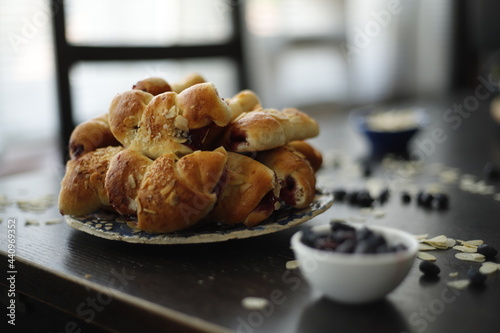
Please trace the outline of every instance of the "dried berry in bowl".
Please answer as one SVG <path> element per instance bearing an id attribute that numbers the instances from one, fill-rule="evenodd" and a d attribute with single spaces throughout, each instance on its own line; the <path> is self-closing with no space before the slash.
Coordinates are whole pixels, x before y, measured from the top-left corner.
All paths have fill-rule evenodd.
<path id="1" fill-rule="evenodd" d="M 344 223 L 335 221 L 331 223 L 330 232 L 326 234 L 322 233 L 315 233 L 311 227 L 303 228 L 303 232 L 301 240 L 304 244 L 317 249 L 331 251 L 339 253 L 373 254 L 382 253 L 387 253 L 407 250 L 407 246 L 401 243 L 395 244 L 389 244 L 383 235 L 375 232 L 365 226 L 358 228 L 352 226 Z"/>
<path id="2" fill-rule="evenodd" d="M 302 274 L 313 288 L 318 290 L 328 298 L 342 303 L 357 304 L 371 302 L 382 298 L 398 286 L 408 273 L 416 256 L 419 243 L 413 235 L 397 229 L 373 225 L 365 226 L 335 222 L 329 225 L 316 226 L 299 231 L 292 238 L 291 243 Z"/>

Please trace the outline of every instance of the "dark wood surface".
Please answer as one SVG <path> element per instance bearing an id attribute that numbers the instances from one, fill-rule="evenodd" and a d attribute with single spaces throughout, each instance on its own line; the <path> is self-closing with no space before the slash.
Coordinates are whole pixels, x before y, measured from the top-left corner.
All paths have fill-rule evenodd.
<path id="1" fill-rule="evenodd" d="M 7 259 L 6 229 L 9 217 L 17 220 L 16 290 L 18 294 L 17 330 L 28 327 L 34 331 L 49 332 L 81 331 L 166 332 L 399 332 L 500 332 L 500 272 L 489 275 L 484 288 L 469 288 L 458 291 L 447 287 L 446 282 L 453 280 L 448 273 L 459 272 L 459 278 L 465 277 L 467 270 L 480 264 L 455 260 L 455 250 L 433 251 L 442 270 L 438 281 L 423 280 L 416 261 L 404 282 L 383 301 L 363 306 L 345 306 L 325 299 L 308 285 L 298 270 L 286 270 L 286 262 L 294 259 L 289 240 L 297 228 L 255 238 L 200 245 L 152 246 L 105 240 L 74 230 L 64 223 L 48 224 L 44 222 L 60 218 L 55 205 L 41 213 L 21 211 L 14 203 L 1 208 L 0 258 L 1 284 L 6 285 Z M 461 175 L 470 174 L 481 180 L 485 163 L 494 162 L 500 165 L 500 127 L 491 121 L 488 113 L 489 103 L 485 100 L 454 130 L 442 114 L 456 103 L 463 103 L 467 95 L 421 103 L 432 117 L 431 125 L 414 140 L 412 150 L 425 150 L 425 164 L 417 174 L 411 176 L 394 173 L 374 162 L 371 179 L 385 180 L 392 189 L 389 202 L 376 207 L 384 211 L 385 216 L 374 217 L 344 203 L 335 203 L 331 209 L 307 223 L 324 224 L 335 218 L 354 220 L 364 219 L 366 224 L 380 224 L 400 228 L 416 234 L 444 235 L 459 239 L 480 239 L 500 249 L 500 201 L 494 200 L 494 195 L 482 195 L 461 190 L 457 183 L 444 184 L 433 171 L 439 162 Z M 311 141 L 325 153 L 326 163 L 318 178 L 318 186 L 330 189 L 342 186 L 351 189 L 364 187 L 365 179 L 352 173 L 352 164 L 366 156 L 367 147 L 362 137 L 351 128 L 346 110 L 329 106 L 318 106 L 308 109 L 321 124 L 321 136 Z M 0 192 L 14 202 L 47 194 L 57 195 L 62 166 L 56 164 L 49 170 L 1 179 Z M 413 203 L 404 206 L 399 199 L 400 190 L 413 185 L 422 188 L 432 183 L 439 183 L 451 197 L 449 210 L 424 209 Z M 272 305 L 264 310 L 246 310 L 240 302 L 246 296 L 255 296 L 273 300 Z M 432 145 L 428 142 L 436 129 L 443 129 L 446 139 Z M 495 186 L 495 193 L 500 191 L 500 183 L 487 180 L 486 184 Z M 3 314 L 0 326 L 10 328 Z M 3 301 L 7 292 L 1 288 Z M 334 167 L 333 159 L 341 162 Z"/>

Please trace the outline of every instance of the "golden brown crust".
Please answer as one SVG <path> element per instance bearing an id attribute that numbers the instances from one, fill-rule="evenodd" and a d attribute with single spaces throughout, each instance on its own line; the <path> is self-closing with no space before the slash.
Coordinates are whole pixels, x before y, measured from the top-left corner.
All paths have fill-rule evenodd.
<path id="1" fill-rule="evenodd" d="M 275 172 L 281 184 L 280 200 L 285 202 L 289 206 L 300 209 L 308 206 L 313 201 L 315 193 L 315 177 L 314 172 L 310 164 L 294 150 L 292 148 L 284 146 L 269 151 L 261 152 L 256 156 L 258 160 Z"/>
<path id="2" fill-rule="evenodd" d="M 319 134 L 319 128 L 317 123 L 310 117 L 304 113 L 294 108 L 289 108 L 282 111 L 271 109 L 266 109 L 243 113 L 230 124 L 225 136 L 224 143 L 224 147 L 230 151 L 242 152 L 261 151 L 272 149 L 284 145 L 293 140 L 301 140 L 313 137 Z"/>
<path id="3" fill-rule="evenodd" d="M 182 81 L 173 83 L 171 86 L 173 91 L 177 93 L 179 93 L 188 88 L 196 84 L 202 83 L 206 82 L 204 78 L 200 75 L 196 73 L 192 73 L 192 74 L 187 75 Z"/>
<path id="4" fill-rule="evenodd" d="M 150 77 L 137 82 L 132 88 L 134 90 L 140 90 L 151 94 L 155 96 L 162 93 L 167 92 L 172 90 L 171 86 L 163 79 L 158 77 Z"/>
<path id="5" fill-rule="evenodd" d="M 135 215 L 137 209 L 135 199 L 144 175 L 148 166 L 154 162 L 140 153 L 129 149 L 124 149 L 111 159 L 105 180 L 105 188 L 108 194 L 110 204 L 119 214 L 126 215 Z"/>
<path id="6" fill-rule="evenodd" d="M 271 215 L 276 208 L 275 203 L 274 192 L 278 193 L 274 172 L 254 159 L 237 153 L 228 152 L 227 170 L 226 183 L 221 192 L 216 205 L 210 215 L 210 219 L 219 222 L 230 224 L 236 224 L 243 223 L 248 226 L 253 226 L 258 224 Z M 270 202 L 261 202 L 266 198 Z"/>
<path id="7" fill-rule="evenodd" d="M 61 184 L 61 189 L 59 197 L 59 209 L 62 215 L 82 215 L 91 213 L 100 208 L 109 206 L 109 199 L 105 187 L 105 178 L 111 158 L 121 151 L 123 147 L 105 147 L 88 153 L 75 160 L 68 161 L 66 168 L 66 173 Z"/>
<path id="8" fill-rule="evenodd" d="M 108 118 L 111 131 L 117 140 L 126 147 L 128 147 L 136 135 L 138 125 L 143 113 L 147 106 L 153 98 L 152 94 L 138 90 L 130 90 L 116 95 L 110 105 Z"/>
<path id="9" fill-rule="evenodd" d="M 231 120 L 232 113 L 230 107 L 219 97 L 216 87 L 211 83 L 201 83 L 192 86 L 182 91 L 177 97 L 177 106 L 182 110 L 182 114 L 188 121 L 188 127 L 191 129 L 198 129 L 214 122 L 217 126 L 226 126 Z"/>
<path id="10" fill-rule="evenodd" d="M 189 154 L 195 149 L 203 149 L 212 148 L 214 139 L 219 139 L 213 135 L 207 135 L 198 139 L 203 141 L 193 142 L 194 134 L 198 131 L 214 124 L 220 127 L 227 125 L 231 118 L 231 112 L 228 106 L 217 94 L 215 87 L 210 83 L 202 83 L 191 87 L 178 94 L 171 92 L 161 94 L 153 98 L 142 113 L 141 121 L 137 124 L 138 128 L 134 139 L 128 148 L 139 151 L 153 159 L 157 158 L 163 154 L 172 153 L 179 155 Z M 211 132 L 217 134 L 217 129 L 212 127 Z"/>
<path id="11" fill-rule="evenodd" d="M 175 164 L 176 157 L 172 154 L 164 155 L 156 159 L 146 172 L 137 195 L 137 206 L 138 228 L 150 232 L 161 233 L 177 231 L 191 227 L 201 220 L 213 207 L 217 199 L 215 188 L 219 181 L 212 181 L 204 184 L 204 179 L 215 179 L 223 174 L 227 158 L 225 151 L 203 152 L 199 151 L 182 158 Z"/>
<path id="12" fill-rule="evenodd" d="M 257 95 L 253 91 L 249 90 L 243 90 L 238 93 L 229 99 L 226 100 L 232 112 L 232 120 L 233 120 L 240 116 L 242 113 L 251 111 L 261 109 L 260 101 Z"/>
<path id="13" fill-rule="evenodd" d="M 299 140 L 297 141 L 293 141 L 288 144 L 288 146 L 292 147 L 295 151 L 302 155 L 302 157 L 306 159 L 310 164 L 315 173 L 319 170 L 321 166 L 323 161 L 321 152 L 306 142 Z"/>
<path id="14" fill-rule="evenodd" d="M 108 121 L 108 114 L 105 114 L 80 124 L 74 129 L 70 137 L 69 144 L 69 151 L 71 159 L 76 159 L 95 149 L 110 146 L 116 146 L 120 145 L 112 133 Z"/>

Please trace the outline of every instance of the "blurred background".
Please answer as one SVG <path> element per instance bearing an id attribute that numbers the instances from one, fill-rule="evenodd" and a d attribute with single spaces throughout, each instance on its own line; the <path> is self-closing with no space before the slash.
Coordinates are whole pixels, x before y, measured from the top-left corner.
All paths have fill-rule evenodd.
<path id="1" fill-rule="evenodd" d="M 494 72 L 500 41 L 499 1 L 490 0 L 467 1 L 463 0 L 235 0 L 85 0 L 57 0 L 0 0 L 0 175 L 17 172 L 47 164 L 54 168 L 62 166 L 60 149 L 66 144 L 60 140 L 74 125 L 105 112 L 114 94 L 131 88 L 138 80 L 151 76 L 160 76 L 173 83 L 191 72 L 198 72 L 217 85 L 221 97 L 229 97 L 244 87 L 257 91 L 264 106 L 277 108 L 318 104 L 330 105 L 331 112 L 335 112 L 335 105 L 343 107 L 401 99 L 433 97 L 476 86 L 479 75 Z"/>

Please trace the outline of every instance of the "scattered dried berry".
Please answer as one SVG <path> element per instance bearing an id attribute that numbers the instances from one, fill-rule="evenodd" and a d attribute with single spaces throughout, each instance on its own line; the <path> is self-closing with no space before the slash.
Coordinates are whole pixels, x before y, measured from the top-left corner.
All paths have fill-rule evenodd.
<path id="1" fill-rule="evenodd" d="M 478 269 L 474 268 L 470 268 L 467 273 L 467 275 L 470 280 L 471 285 L 478 286 L 483 285 L 486 280 L 487 276 L 479 271 Z"/>
<path id="2" fill-rule="evenodd" d="M 407 192 L 403 192 L 401 195 L 401 199 L 403 203 L 410 203 L 411 201 L 411 195 Z"/>
<path id="3" fill-rule="evenodd" d="M 487 244 L 482 244 L 477 247 L 477 253 L 483 254 L 486 258 L 487 259 L 491 259 L 495 257 L 497 255 L 498 251 L 493 247 Z"/>
<path id="4" fill-rule="evenodd" d="M 425 260 L 420 263 L 419 268 L 422 273 L 427 276 L 437 276 L 440 272 L 440 268 L 434 263 L 430 261 L 425 261 Z"/>
<path id="5" fill-rule="evenodd" d="M 432 204 L 434 198 L 432 194 L 425 192 L 422 191 L 418 194 L 417 199 L 417 204 L 424 207 L 429 208 L 433 205 Z"/>
<path id="6" fill-rule="evenodd" d="M 390 193 L 389 189 L 383 189 L 379 195 L 378 200 L 380 203 L 384 203 L 389 199 Z"/>
<path id="7" fill-rule="evenodd" d="M 334 199 L 337 201 L 342 202 L 345 198 L 347 193 L 346 190 L 342 189 L 336 189 L 333 191 Z"/>
<path id="8" fill-rule="evenodd" d="M 491 180 L 496 180 L 500 178 L 500 170 L 497 168 L 496 168 L 494 164 L 490 162 L 487 162 L 484 168 L 484 173 L 487 178 Z"/>
<path id="9" fill-rule="evenodd" d="M 370 207 L 374 201 L 369 192 L 365 190 L 358 192 L 356 203 L 358 206 L 363 207 Z"/>
<path id="10" fill-rule="evenodd" d="M 434 195 L 434 202 L 435 206 L 439 209 L 444 209 L 448 208 L 449 204 L 449 198 L 446 194 L 440 193 Z"/>

